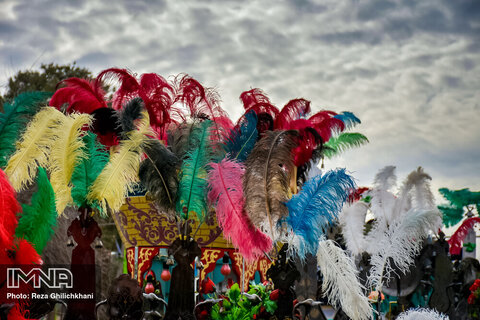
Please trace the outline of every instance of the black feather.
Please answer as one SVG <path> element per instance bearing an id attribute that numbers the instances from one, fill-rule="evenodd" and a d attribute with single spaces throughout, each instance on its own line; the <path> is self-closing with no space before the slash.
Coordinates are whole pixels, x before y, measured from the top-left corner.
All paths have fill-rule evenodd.
<path id="1" fill-rule="evenodd" d="M 123 109 L 119 114 L 118 125 L 122 132 L 122 136 L 131 131 L 136 129 L 135 120 L 139 119 L 143 110 L 145 109 L 145 105 L 142 99 L 138 97 L 132 99 L 126 103 Z"/>

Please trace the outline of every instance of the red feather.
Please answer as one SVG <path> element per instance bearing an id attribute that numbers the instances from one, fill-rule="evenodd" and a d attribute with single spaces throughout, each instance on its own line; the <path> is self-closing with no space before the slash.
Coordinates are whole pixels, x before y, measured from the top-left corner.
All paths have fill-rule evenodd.
<path id="1" fill-rule="evenodd" d="M 312 123 L 316 124 L 320 123 L 325 120 L 333 117 L 338 114 L 337 113 L 332 111 L 327 110 L 323 110 L 311 116 L 309 119 Z"/>
<path id="2" fill-rule="evenodd" d="M 99 85 L 101 84 L 105 77 L 118 77 L 120 84 L 120 86 L 115 93 L 113 99 L 112 103 L 112 107 L 117 110 L 121 109 L 123 107 L 124 103 L 133 98 L 139 95 L 145 103 L 144 97 L 140 94 L 139 90 L 140 86 L 136 79 L 129 71 L 125 69 L 114 68 L 110 68 L 100 72 L 95 81 Z"/>
<path id="3" fill-rule="evenodd" d="M 322 121 L 318 123 L 312 122 L 314 125 L 315 130 L 317 131 L 322 138 L 324 143 L 328 141 L 332 135 L 333 132 L 337 131 L 341 132 L 345 129 L 345 125 L 344 122 L 339 119 L 334 118 L 330 118 Z"/>
<path id="4" fill-rule="evenodd" d="M 211 120 L 215 123 L 211 137 L 216 141 L 225 141 L 228 137 L 233 125 L 229 119 L 227 122 L 228 114 L 220 107 L 218 94 L 212 88 L 204 88 L 198 81 L 187 75 L 185 75 L 176 80 L 177 84 L 177 94 L 176 101 L 182 102 L 189 108 L 191 117 L 196 118 L 207 118 Z"/>
<path id="5" fill-rule="evenodd" d="M 12 248 L 14 238 L 15 230 L 18 224 L 17 215 L 19 213 L 22 211 L 21 207 L 16 199 L 16 195 L 15 191 L 10 184 L 5 173 L 0 169 L 0 250 L 4 251 Z"/>
<path id="6" fill-rule="evenodd" d="M 63 84 L 67 85 L 57 90 L 50 100 L 49 105 L 59 109 L 65 104 L 68 104 L 67 112 L 73 112 L 90 113 L 99 108 L 108 107 L 104 98 L 105 93 L 100 84 L 95 81 L 90 81 L 85 79 L 75 78 L 70 78 L 58 83 Z"/>
<path id="7" fill-rule="evenodd" d="M 43 262 L 35 249 L 32 245 L 31 243 L 24 239 L 20 239 L 18 243 L 17 250 L 15 251 L 15 255 L 14 264 L 21 265 L 40 264 L 44 263 Z"/>
<path id="8" fill-rule="evenodd" d="M 351 203 L 358 201 L 362 198 L 363 193 L 364 193 L 370 190 L 368 187 L 360 187 L 355 190 L 349 195 L 348 202 Z"/>
<path id="9" fill-rule="evenodd" d="M 275 120 L 275 129 L 287 129 L 288 124 L 293 121 L 300 119 L 306 116 L 310 111 L 310 101 L 303 99 L 293 99 L 286 104 L 278 115 Z"/>
<path id="10" fill-rule="evenodd" d="M 462 224 L 455 232 L 448 241 L 448 242 L 450 246 L 450 254 L 455 255 L 459 255 L 461 254 L 462 246 L 463 241 L 467 235 L 469 231 L 476 223 L 480 223 L 480 217 L 473 217 L 465 220 Z"/>
<path id="11" fill-rule="evenodd" d="M 271 104 L 271 103 L 268 97 L 263 93 L 261 89 L 255 88 L 248 91 L 243 92 L 239 97 L 241 101 L 243 104 L 245 110 L 247 110 L 251 107 L 256 104 L 261 103 Z"/>
<path id="12" fill-rule="evenodd" d="M 241 254 L 249 261 L 254 260 L 271 250 L 272 246 L 272 242 L 270 238 L 253 225 L 243 208 L 244 204 L 242 178 L 245 170 L 243 165 L 232 160 L 224 160 L 218 164 L 216 163 L 210 163 L 212 169 L 209 173 L 209 184 L 211 189 L 208 195 L 210 201 L 216 204 L 216 213 L 218 222 L 223 231 L 224 236 L 231 241 L 238 249 Z"/>

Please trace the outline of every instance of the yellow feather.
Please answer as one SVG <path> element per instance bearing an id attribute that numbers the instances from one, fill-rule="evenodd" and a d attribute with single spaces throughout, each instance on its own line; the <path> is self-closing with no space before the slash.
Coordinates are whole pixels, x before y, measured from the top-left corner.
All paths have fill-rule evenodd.
<path id="1" fill-rule="evenodd" d="M 143 146 L 148 139 L 148 135 L 152 136 L 156 135 L 151 129 L 149 125 L 149 118 L 147 113 L 143 111 L 141 120 L 137 124 L 137 129 L 128 133 L 128 139 L 121 141 L 120 145 L 111 157 L 109 162 L 91 186 L 87 199 L 91 201 L 97 200 L 105 213 L 107 204 L 113 211 L 117 211 L 121 207 L 128 192 L 132 190 L 132 184 L 138 181 L 138 172 L 143 152 Z"/>
<path id="2" fill-rule="evenodd" d="M 85 126 L 90 126 L 92 123 L 92 117 L 87 114 L 72 114 L 65 118 L 63 125 L 58 129 L 62 132 L 52 147 L 50 158 L 51 160 L 49 170 L 51 174 L 49 178 L 55 193 L 56 207 L 58 214 L 62 214 L 67 205 L 74 203 L 70 193 L 72 188 L 70 181 L 75 167 L 79 160 L 85 157 L 84 144 L 82 137 L 85 132 L 81 130 Z"/>
<path id="3" fill-rule="evenodd" d="M 39 111 L 28 125 L 26 130 L 21 139 L 17 144 L 17 149 L 10 159 L 5 170 L 13 187 L 16 191 L 20 191 L 24 189 L 33 182 L 36 176 L 38 166 L 46 167 L 48 163 L 48 159 L 52 146 L 57 139 L 59 133 L 57 129 L 61 126 L 65 117 L 60 111 L 52 107 L 44 107 Z"/>

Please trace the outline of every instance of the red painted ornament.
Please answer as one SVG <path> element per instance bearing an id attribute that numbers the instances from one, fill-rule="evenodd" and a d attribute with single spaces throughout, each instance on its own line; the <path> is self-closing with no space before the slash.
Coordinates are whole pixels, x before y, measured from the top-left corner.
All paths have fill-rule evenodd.
<path id="1" fill-rule="evenodd" d="M 220 271 L 222 275 L 226 276 L 230 274 L 231 273 L 231 269 L 229 265 L 225 263 L 226 264 L 222 264 L 224 265 L 222 266 Z"/>
<path id="2" fill-rule="evenodd" d="M 152 283 L 150 283 L 150 282 L 146 284 L 145 288 L 144 292 L 145 290 L 145 293 L 150 294 L 148 293 L 152 293 L 156 290 L 155 289 Z"/>
<path id="3" fill-rule="evenodd" d="M 169 270 L 168 269 L 164 269 L 161 274 L 161 276 L 160 276 L 163 281 L 169 281 L 171 278 L 171 274 Z"/>

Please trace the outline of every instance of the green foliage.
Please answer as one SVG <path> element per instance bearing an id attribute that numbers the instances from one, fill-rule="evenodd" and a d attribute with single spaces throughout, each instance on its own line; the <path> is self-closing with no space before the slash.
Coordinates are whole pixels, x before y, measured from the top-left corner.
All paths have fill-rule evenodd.
<path id="1" fill-rule="evenodd" d="M 367 137 L 362 134 L 358 133 L 343 133 L 338 136 L 330 138 L 326 144 L 325 142 L 323 153 L 326 158 L 331 158 L 346 150 L 363 145 L 369 142 Z"/>
<path id="2" fill-rule="evenodd" d="M 4 168 L 7 164 L 8 160 L 15 150 L 15 143 L 21 135 L 22 131 L 26 128 L 27 124 L 42 105 L 42 103 L 46 103 L 51 94 L 46 92 L 29 92 L 27 93 L 23 93 L 16 97 L 12 103 L 5 103 L 4 108 L 4 113 L 0 114 L 0 167 Z"/>
<path id="3" fill-rule="evenodd" d="M 442 212 L 443 216 L 443 224 L 448 227 L 454 226 L 462 220 L 464 216 L 463 213 L 463 208 L 459 208 L 450 206 L 441 205 L 437 208 Z"/>
<path id="4" fill-rule="evenodd" d="M 89 69 L 78 67 L 74 61 L 72 64 L 60 65 L 52 63 L 48 64 L 41 64 L 40 71 L 34 70 L 28 70 L 20 71 L 14 76 L 9 78 L 6 92 L 4 99 L 8 101 L 9 100 L 24 92 L 35 91 L 41 91 L 54 92 L 58 83 L 61 81 L 71 77 L 86 78 L 92 78 L 92 75 Z"/>
<path id="5" fill-rule="evenodd" d="M 480 192 L 472 192 L 467 188 L 459 190 L 450 190 L 446 188 L 440 188 L 439 191 L 450 204 L 448 205 L 441 205 L 437 208 L 442 212 L 443 216 L 443 222 L 445 226 L 450 227 L 455 225 L 461 221 L 464 217 L 464 207 L 475 205 L 477 209 L 477 213 L 479 213 L 480 201 Z"/>
<path id="6" fill-rule="evenodd" d="M 75 167 L 71 180 L 73 186 L 71 194 L 74 201 L 78 207 L 87 206 L 97 208 L 99 208 L 98 204 L 94 203 L 87 203 L 87 196 L 90 186 L 96 179 L 108 162 L 109 156 L 103 145 L 96 141 L 96 134 L 89 132 L 82 138 L 85 144 L 85 157 L 80 160 Z"/>
<path id="7" fill-rule="evenodd" d="M 45 169 L 39 167 L 38 174 L 36 181 L 37 186 L 37 190 L 32 197 L 31 201 L 31 205 L 22 205 L 23 212 L 19 220 L 16 230 L 16 236 L 19 238 L 23 238 L 32 243 L 38 253 L 41 254 L 48 241 L 54 232 L 53 228 L 56 224 L 57 215 L 55 205 L 55 195 L 52 187 L 48 179 Z"/>
<path id="8" fill-rule="evenodd" d="M 223 301 L 213 306 L 211 313 L 211 318 L 215 320 L 231 320 L 242 319 L 267 318 L 274 314 L 274 313 L 277 308 L 277 303 L 269 299 L 271 291 L 267 290 L 262 284 L 256 285 L 251 285 L 248 294 L 255 294 L 259 296 L 262 301 L 260 302 L 250 302 L 245 296 L 241 294 L 238 284 L 234 284 L 226 294 L 226 296 Z"/>

